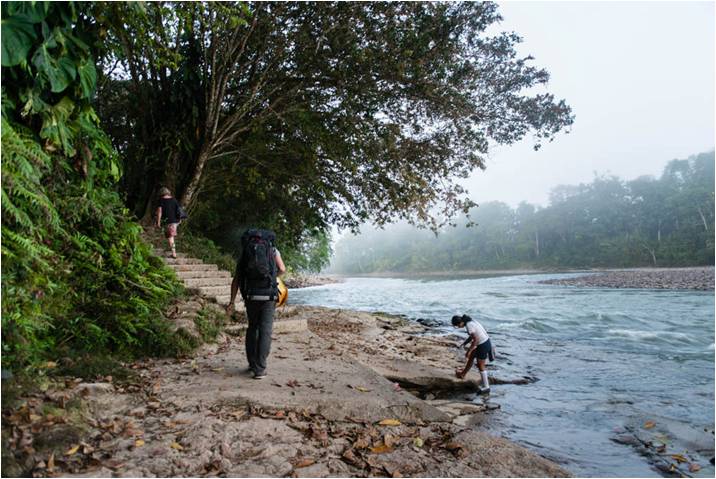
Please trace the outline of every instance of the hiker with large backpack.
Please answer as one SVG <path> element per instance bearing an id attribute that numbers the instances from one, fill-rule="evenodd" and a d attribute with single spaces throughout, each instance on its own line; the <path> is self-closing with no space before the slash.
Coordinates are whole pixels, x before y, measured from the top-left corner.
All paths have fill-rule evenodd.
<path id="1" fill-rule="evenodd" d="M 248 325 L 245 342 L 249 371 L 253 373 L 254 379 L 262 379 L 266 377 L 267 360 L 270 350 L 274 314 L 279 292 L 277 278 L 286 271 L 281 255 L 275 245 L 276 238 L 273 232 L 267 230 L 249 229 L 242 235 L 240 252 L 235 273 L 232 281 L 230 302 L 226 309 L 227 314 L 231 315 L 234 310 L 234 301 L 239 290 L 245 303 Z"/>

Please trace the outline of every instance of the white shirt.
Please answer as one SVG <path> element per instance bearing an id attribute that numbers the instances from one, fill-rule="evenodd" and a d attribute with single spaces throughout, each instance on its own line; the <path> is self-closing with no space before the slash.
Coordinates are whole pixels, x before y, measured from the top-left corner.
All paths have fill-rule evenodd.
<path id="1" fill-rule="evenodd" d="M 466 322 L 465 326 L 468 334 L 472 336 L 473 335 L 477 335 L 478 339 L 478 345 L 483 343 L 487 341 L 489 337 L 484 327 L 478 322 L 474 320 Z"/>

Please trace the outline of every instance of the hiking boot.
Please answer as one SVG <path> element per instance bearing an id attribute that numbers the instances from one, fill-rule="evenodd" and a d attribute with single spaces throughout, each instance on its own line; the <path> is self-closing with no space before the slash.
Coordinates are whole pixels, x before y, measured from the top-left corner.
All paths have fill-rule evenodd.
<path id="1" fill-rule="evenodd" d="M 490 389 L 489 387 L 487 388 L 478 387 L 476 393 L 479 395 L 489 395 L 490 393 Z"/>
<path id="2" fill-rule="evenodd" d="M 254 371 L 254 374 L 253 379 L 262 379 L 266 378 L 266 373 L 259 373 Z"/>

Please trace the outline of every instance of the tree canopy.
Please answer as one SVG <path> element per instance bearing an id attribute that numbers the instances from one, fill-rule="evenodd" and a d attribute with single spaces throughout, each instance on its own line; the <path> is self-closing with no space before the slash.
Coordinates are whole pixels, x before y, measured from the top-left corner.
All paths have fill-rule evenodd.
<path id="1" fill-rule="evenodd" d="M 548 81 L 548 73 L 514 51 L 520 39 L 515 33 L 487 34 L 486 30 L 500 20 L 497 4 L 482 2 L 163 2 L 146 4 L 141 13 L 120 2 L 109 6 L 108 50 L 102 59 L 103 80 L 97 109 L 125 162 L 123 186 L 129 205 L 140 216 L 145 213 L 154 188 L 167 183 L 190 209 L 194 226 L 217 236 L 226 236 L 225 224 L 268 223 L 294 243 L 310 228 L 326 229 L 329 224 L 352 228 L 367 220 L 380 224 L 399 218 L 436 227 L 447 217 L 472 206 L 457 180 L 482 167 L 489 144 L 509 144 L 531 134 L 537 147 L 573 122 L 571 108 L 548 93 L 533 93 Z"/>

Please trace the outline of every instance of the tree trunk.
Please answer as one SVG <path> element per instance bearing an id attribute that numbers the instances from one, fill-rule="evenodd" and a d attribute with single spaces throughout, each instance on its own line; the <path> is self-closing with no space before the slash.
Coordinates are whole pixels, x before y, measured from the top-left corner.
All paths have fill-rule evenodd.
<path id="1" fill-rule="evenodd" d="M 144 213 L 139 223 L 145 226 L 150 226 L 153 222 L 153 211 L 155 204 L 154 200 L 157 196 L 158 187 L 156 186 L 152 188 L 151 194 L 146 202 Z"/>
<path id="2" fill-rule="evenodd" d="M 658 222 L 657 239 L 658 243 L 661 243 L 661 227 L 662 221 L 660 218 Z"/>
<path id="3" fill-rule="evenodd" d="M 535 230 L 535 253 L 537 258 L 539 258 L 540 254 L 539 231 L 538 233 L 538 229 L 536 232 Z"/>
<path id="4" fill-rule="evenodd" d="M 201 149 L 192 173 L 190 182 L 184 191 L 179 202 L 185 209 L 190 210 L 191 208 L 200 184 L 204 167 L 205 167 L 210 155 L 210 148 L 205 145 Z"/>
<path id="5" fill-rule="evenodd" d="M 655 251 L 655 248 L 651 248 L 649 247 L 645 244 L 643 244 L 642 247 L 649 252 L 652 258 L 653 264 L 655 268 L 657 265 L 657 259 Z"/>
<path id="6" fill-rule="evenodd" d="M 701 218 L 706 232 L 708 232 L 708 225 L 705 217 L 700 207 L 701 206 L 697 207 L 697 210 Z"/>

